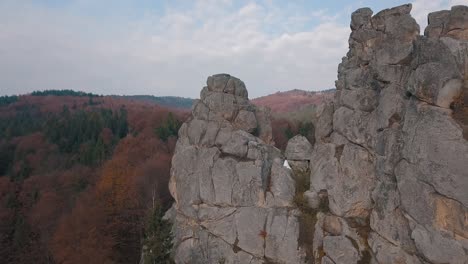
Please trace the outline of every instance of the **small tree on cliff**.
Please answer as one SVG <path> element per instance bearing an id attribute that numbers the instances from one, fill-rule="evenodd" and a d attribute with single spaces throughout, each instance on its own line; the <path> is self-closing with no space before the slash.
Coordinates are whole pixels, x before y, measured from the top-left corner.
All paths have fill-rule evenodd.
<path id="1" fill-rule="evenodd" d="M 172 247 L 172 240 L 173 238 L 171 230 L 172 226 L 168 220 L 163 219 L 164 211 L 159 203 L 156 203 L 151 210 L 148 216 L 146 225 L 145 230 L 145 235 L 143 243 L 143 256 L 145 264 L 166 264 L 173 263 L 170 254 Z"/>

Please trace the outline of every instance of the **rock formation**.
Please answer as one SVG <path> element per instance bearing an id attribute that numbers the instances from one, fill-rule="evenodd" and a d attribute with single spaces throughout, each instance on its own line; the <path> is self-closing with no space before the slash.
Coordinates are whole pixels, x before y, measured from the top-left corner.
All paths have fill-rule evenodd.
<path id="1" fill-rule="evenodd" d="M 297 239 L 299 230 L 297 215 L 300 213 L 291 206 L 295 188 L 290 170 L 283 167 L 284 159 L 280 151 L 271 145 L 271 129 L 269 113 L 266 109 L 260 109 L 249 103 L 246 87 L 242 81 L 225 73 L 208 77 L 207 85 L 201 92 L 201 99 L 194 103 L 192 117 L 182 125 L 172 163 L 170 190 L 176 202 L 168 215 L 173 218 L 175 239 L 174 254 L 176 263 L 263 263 L 269 260 L 284 263 L 292 261 L 297 264 L 301 259 Z"/>
<path id="2" fill-rule="evenodd" d="M 371 9 L 365 8 L 353 12 L 351 26 L 352 32 L 349 40 L 350 50 L 339 66 L 336 98 L 333 106 L 323 107 L 316 127 L 319 132 L 311 161 L 311 192 L 326 191 L 328 195 L 330 214 L 319 214 L 316 230 L 315 259 L 324 263 L 356 263 L 356 259 L 366 259 L 375 263 L 468 263 L 468 139 L 463 137 L 464 122 L 456 118 L 455 113 L 464 112 L 468 88 L 468 6 L 455 6 L 449 11 L 440 11 L 429 15 L 429 23 L 424 36 L 419 36 L 419 27 L 410 15 L 411 5 L 405 5 L 385 10 L 373 16 Z M 336 217 L 340 232 L 331 232 L 326 228 L 331 216 Z"/>
<path id="3" fill-rule="evenodd" d="M 429 14 L 429 24 L 422 37 L 418 25 L 410 15 L 411 5 L 403 5 L 374 14 L 368 7 L 352 13 L 350 50 L 338 68 L 337 92 L 334 102 L 319 106 L 315 133 L 316 141 L 312 147 L 298 137 L 289 142 L 286 154 L 288 159 L 310 162 L 310 185 L 304 193 L 298 192 L 302 187 L 296 185 L 291 171 L 283 167 L 284 157 L 272 144 L 269 111 L 255 107 L 249 103 L 246 87 L 239 79 L 223 74 L 209 77 L 200 99 L 194 105 L 191 118 L 181 127 L 172 166 L 170 189 L 176 202 L 167 215 L 174 223 L 174 256 L 177 263 L 443 263 L 468 264 L 468 6 L 456 6 L 449 10 Z"/>

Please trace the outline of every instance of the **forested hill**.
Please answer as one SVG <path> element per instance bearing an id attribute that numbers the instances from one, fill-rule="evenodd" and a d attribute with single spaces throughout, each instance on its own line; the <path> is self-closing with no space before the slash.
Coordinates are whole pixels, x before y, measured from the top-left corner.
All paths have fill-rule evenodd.
<path id="1" fill-rule="evenodd" d="M 115 97 L 133 100 L 146 102 L 168 107 L 184 109 L 190 109 L 192 106 L 194 100 L 190 98 L 181 97 L 173 96 L 163 96 L 141 95 L 131 95 L 129 96 L 115 96 Z"/>
<path id="2" fill-rule="evenodd" d="M 190 115 L 188 110 L 165 107 L 146 101 L 121 97 L 103 96 L 67 90 L 35 92 L 29 95 L 0 97 L 0 257 L 1 263 L 44 263 L 137 263 L 140 257 L 142 242 L 148 229 L 148 224 L 155 216 L 149 213 L 154 200 L 166 209 L 171 203 L 168 187 L 169 173 L 178 130 L 181 124 Z M 298 133 L 309 137 L 314 134 L 313 126 L 310 121 L 292 120 L 282 117 L 273 120 L 273 135 L 277 146 L 284 149 L 287 140 Z"/>
<path id="3" fill-rule="evenodd" d="M 140 101 L 155 104 L 160 106 L 173 108 L 184 109 L 190 109 L 193 103 L 193 99 L 189 98 L 173 96 L 164 96 L 142 95 L 111 95 L 111 97 L 118 99 L 125 99 L 133 101 Z M 99 95 L 91 93 L 81 92 L 83 91 L 76 91 L 67 89 L 65 90 L 53 90 L 35 91 L 30 94 L 33 96 L 64 96 L 87 97 L 103 97 L 103 95 Z"/>
<path id="4" fill-rule="evenodd" d="M 175 110 L 144 102 L 96 95 L 55 91 L 35 93 L 31 95 L 0 97 L 0 263 L 58 263 L 137 263 L 140 256 L 141 244 L 145 236 L 148 210 L 156 200 L 167 207 L 170 203 L 167 186 L 172 155 L 178 128 L 187 115 L 185 111 Z"/>

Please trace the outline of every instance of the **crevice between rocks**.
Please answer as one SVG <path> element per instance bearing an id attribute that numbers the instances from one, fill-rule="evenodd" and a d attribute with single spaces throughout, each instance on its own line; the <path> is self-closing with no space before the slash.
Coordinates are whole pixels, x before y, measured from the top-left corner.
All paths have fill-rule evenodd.
<path id="1" fill-rule="evenodd" d="M 231 244 L 221 237 L 217 235 L 216 235 L 211 232 L 206 228 L 204 226 L 200 226 L 203 230 L 212 236 L 217 238 L 218 239 L 222 241 L 228 245 L 234 250 L 234 246 L 235 244 L 237 252 L 241 251 L 251 256 L 253 257 L 251 258 L 259 258 L 255 254 L 247 251 L 241 248 L 237 245 L 235 243 L 233 244 Z M 237 237 L 236 238 L 237 240 Z M 238 243 L 238 240 L 237 241 Z"/>
<path id="2" fill-rule="evenodd" d="M 464 91 L 460 96 L 453 101 L 450 107 L 453 111 L 452 114 L 452 118 L 461 126 L 462 130 L 463 138 L 468 141 L 468 104 L 467 91 Z"/>

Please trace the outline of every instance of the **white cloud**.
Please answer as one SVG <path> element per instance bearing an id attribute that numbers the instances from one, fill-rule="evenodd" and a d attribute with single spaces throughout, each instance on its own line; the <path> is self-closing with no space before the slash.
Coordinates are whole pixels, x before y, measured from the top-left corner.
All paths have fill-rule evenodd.
<path id="1" fill-rule="evenodd" d="M 310 17 L 296 10 L 281 10 L 278 6 L 248 2 L 237 8 L 229 1 L 198 0 L 192 9 L 186 10 L 167 9 L 162 16 L 150 14 L 133 21 L 121 20 L 119 24 L 103 23 L 93 18 L 76 16 L 62 10 L 41 8 L 33 5 L 21 5 L 2 6 L 0 13 L 0 36 L 2 42 L 0 68 L 5 75 L 0 82 L 2 93 L 23 93 L 38 89 L 56 89 L 71 88 L 102 93 L 151 94 L 165 94 L 197 97 L 206 77 L 212 74 L 222 72 L 230 73 L 244 80 L 248 86 L 251 96 L 258 96 L 281 90 L 294 89 L 320 89 L 333 87 L 337 66 L 347 47 L 348 27 L 335 22 L 322 11 Z M 323 22 L 306 30 L 299 30 L 313 18 Z M 26 12 L 26 20 L 18 14 Z M 11 16 L 13 8 L 17 13 Z"/>
<path id="2" fill-rule="evenodd" d="M 299 89 L 313 90 L 333 87 L 338 64 L 347 51 L 349 30 L 349 19 L 340 20 L 326 9 L 308 10 L 292 3 L 280 7 L 273 1 L 246 1 L 239 6 L 239 1 L 225 0 L 197 0 L 191 8 L 170 7 L 154 12 L 149 10 L 136 17 L 126 16 L 125 12 L 106 17 L 86 15 L 75 10 L 87 10 L 86 6 L 93 5 L 95 1 L 81 0 L 62 8 L 48 8 L 13 0 L 3 0 L 0 6 L 0 94 L 26 93 L 38 89 L 77 89 L 105 94 L 142 94 L 173 95 L 197 97 L 207 77 L 212 74 L 226 72 L 245 80 L 252 98 L 280 90 Z M 448 7 L 449 2 L 440 0 L 415 0 L 412 13 L 419 22 L 424 21 L 428 12 Z M 341 13 L 349 17 L 349 9 Z"/>
<path id="3" fill-rule="evenodd" d="M 421 30 L 421 33 L 423 33 L 424 29 L 427 25 L 427 17 L 429 13 L 436 11 L 445 10 L 449 10 L 452 6 L 459 5 L 468 5 L 468 0 L 416 0 L 412 2 L 413 7 L 411 14 L 416 20 L 420 26 Z"/>

